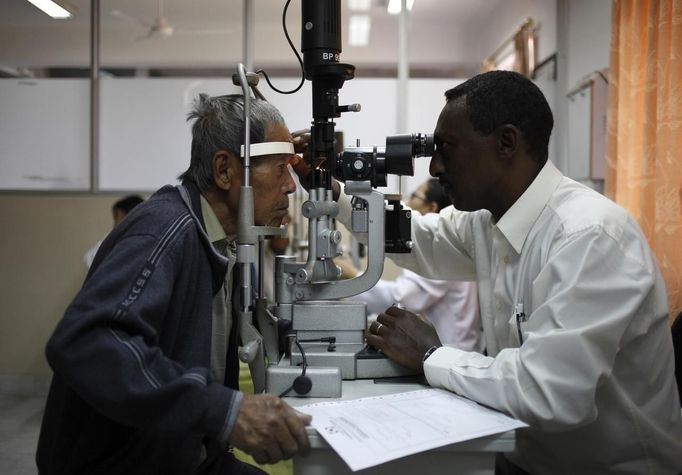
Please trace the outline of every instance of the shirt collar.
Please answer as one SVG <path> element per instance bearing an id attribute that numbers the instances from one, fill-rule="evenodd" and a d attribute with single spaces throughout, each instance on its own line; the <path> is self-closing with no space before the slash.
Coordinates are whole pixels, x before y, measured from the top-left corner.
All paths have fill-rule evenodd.
<path id="1" fill-rule="evenodd" d="M 497 223 L 497 227 L 519 255 L 524 243 L 531 229 L 559 184 L 563 176 L 549 159 L 545 164 L 537 176 L 525 191 L 507 211 Z"/>
<path id="2" fill-rule="evenodd" d="M 206 229 L 207 234 L 211 242 L 214 243 L 228 239 L 223 228 L 209 203 L 202 194 L 200 196 L 201 210 Z"/>

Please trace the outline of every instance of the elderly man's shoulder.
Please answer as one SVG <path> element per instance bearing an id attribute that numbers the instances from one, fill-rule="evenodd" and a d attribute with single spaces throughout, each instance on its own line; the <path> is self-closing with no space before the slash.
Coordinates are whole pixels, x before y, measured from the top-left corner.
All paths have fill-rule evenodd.
<path id="1" fill-rule="evenodd" d="M 135 233 L 162 234 L 184 228 L 193 224 L 194 220 L 189 209 L 174 186 L 166 186 L 157 191 L 147 200 L 135 208 L 121 224 L 122 230 L 128 234 Z"/>

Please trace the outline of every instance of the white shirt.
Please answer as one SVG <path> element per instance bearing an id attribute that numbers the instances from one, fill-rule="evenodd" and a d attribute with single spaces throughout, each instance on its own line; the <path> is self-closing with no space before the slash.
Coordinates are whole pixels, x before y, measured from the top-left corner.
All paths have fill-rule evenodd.
<path id="1" fill-rule="evenodd" d="M 610 473 L 667 474 L 682 471 L 682 425 L 679 399 L 674 378 L 674 362 L 664 282 L 644 236 L 626 211 L 601 195 L 565 177 L 549 161 L 532 184 L 496 224 L 488 211 L 465 213 L 448 206 L 438 215 L 412 213 L 412 238 L 415 246 L 411 254 L 390 256 L 398 264 L 434 279 L 477 280 L 482 323 L 488 356 L 447 347 L 437 349 L 425 363 L 425 374 L 430 385 L 445 388 L 530 423 L 530 428 L 518 431 L 516 451 L 506 455 L 510 460 L 533 474 L 599 474 Z M 521 304 L 526 317 L 517 321 L 515 307 Z M 349 203 L 344 198 L 342 216 L 350 216 Z M 519 329 L 524 343 L 519 348 Z"/>
<path id="2" fill-rule="evenodd" d="M 433 324 L 442 344 L 470 351 L 480 351 L 480 322 L 475 282 L 456 282 L 428 279 L 404 269 L 396 280 L 381 280 L 372 288 L 349 299 L 366 302 L 369 313 L 377 314 L 384 311 L 395 302 L 400 302 L 408 311 L 421 314 Z"/>

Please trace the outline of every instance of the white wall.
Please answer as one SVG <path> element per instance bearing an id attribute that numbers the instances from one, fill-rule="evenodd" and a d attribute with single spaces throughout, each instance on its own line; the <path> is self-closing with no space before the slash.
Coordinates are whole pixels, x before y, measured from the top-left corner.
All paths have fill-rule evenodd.
<path id="1" fill-rule="evenodd" d="M 611 27 L 611 10 L 612 2 L 608 0 L 560 0 L 566 3 L 569 25 L 568 62 L 567 73 L 569 85 L 574 85 L 588 74 L 596 70 L 608 67 L 609 61 L 609 51 Z"/>
<path id="2" fill-rule="evenodd" d="M 554 54 L 557 50 L 557 0 L 506 0 L 498 3 L 482 23 L 471 25 L 470 36 L 478 35 L 481 39 L 478 49 L 480 57 L 486 57 L 493 53 L 500 45 L 509 40 L 526 18 L 532 18 L 536 31 L 536 58 L 538 63 Z M 535 82 L 542 91 L 556 116 L 558 112 L 556 107 L 557 85 L 556 81 L 551 79 L 551 75 L 543 74 L 542 78 Z M 550 157 L 556 157 L 556 128 L 550 140 L 549 150 Z M 483 26 L 488 35 L 481 35 L 477 30 Z"/>
<path id="3" fill-rule="evenodd" d="M 565 95 L 575 88 L 579 81 L 596 70 L 607 68 L 609 64 L 609 51 L 611 27 L 611 0 L 558 0 L 557 9 L 557 29 L 558 67 L 557 94 L 555 105 L 555 119 L 556 163 L 565 174 L 596 188 L 600 187 L 600 183 L 594 183 L 589 180 L 589 94 L 575 96 L 572 103 Z"/>
<path id="4" fill-rule="evenodd" d="M 89 189 L 90 176 L 89 121 L 89 82 L 84 79 L 22 80 L 0 78 L 0 189 L 79 190 Z"/>
<path id="5" fill-rule="evenodd" d="M 582 119 L 585 110 L 584 103 L 569 104 L 564 96 L 583 76 L 608 65 L 611 0 L 507 0 L 489 3 L 491 11 L 481 13 L 466 26 L 456 17 L 449 18 L 450 28 L 434 20 L 428 32 L 411 30 L 409 56 L 411 64 L 432 64 L 449 56 L 460 61 L 474 61 L 483 58 L 509 37 L 527 16 L 533 18 L 538 25 L 538 58 L 542 60 L 555 52 L 558 56 L 558 80 L 539 82 L 555 113 L 555 129 L 550 146 L 552 159 L 569 176 L 581 179 L 586 176 L 589 159 L 585 151 L 586 118 Z M 128 104 L 148 102 L 148 98 L 124 100 L 103 81 L 103 185 L 105 189 L 121 189 L 125 184 L 111 178 L 115 166 L 110 158 L 138 161 L 143 150 L 125 142 L 128 138 L 154 127 L 148 108 L 131 113 L 125 111 Z M 87 34 L 78 30 L 83 24 L 73 23 L 68 39 L 61 38 L 56 31 L 24 31 L 21 25 L 0 28 L 0 42 L 6 46 L 0 52 L 0 61 L 24 60 L 34 64 L 43 60 L 51 64 L 68 63 L 87 63 Z M 356 79 L 346 84 L 341 93 L 342 103 L 363 102 L 364 112 L 345 116 L 337 121 L 349 140 L 360 138 L 365 145 L 380 142 L 384 136 L 393 133 L 395 95 L 394 82 L 375 82 L 379 95 L 358 88 L 364 79 Z M 170 64 L 169 55 L 174 54 L 184 66 L 193 64 L 188 55 L 194 57 L 197 64 L 224 64 L 240 54 L 240 43 L 228 43 L 217 52 L 215 48 L 193 47 L 194 43 L 158 42 L 133 42 L 125 46 L 105 36 L 116 32 L 105 28 L 102 57 L 104 62 L 123 63 L 125 53 L 133 61 L 154 59 L 144 65 Z M 397 55 L 395 17 L 388 17 L 374 23 L 372 35 L 381 47 L 364 49 L 348 47 L 344 54 L 361 62 L 384 64 L 394 62 Z M 457 83 L 456 79 L 444 81 L 420 101 L 424 91 L 409 95 L 409 130 L 431 132 L 442 102 L 441 95 L 443 90 Z M 72 97 L 55 94 L 52 100 L 61 102 L 48 110 L 52 114 L 63 110 L 63 123 L 80 124 L 81 144 L 78 150 L 65 150 L 67 137 L 56 151 L 81 162 L 86 140 L 87 125 L 80 117 L 84 114 L 86 95 L 79 96 L 77 117 L 61 98 Z M 284 41 L 271 41 L 265 33 L 256 35 L 256 61 L 284 61 L 291 56 Z M 309 109 L 309 92 L 302 92 L 289 98 L 269 92 L 267 86 L 262 86 L 272 101 L 292 107 L 285 113 L 290 117 Z M 39 109 L 26 109 L 15 114 L 13 106 L 18 98 L 5 90 L 0 114 L 17 124 L 21 114 L 40 114 Z M 11 138 L 1 140 L 4 151 L 20 138 L 26 145 L 34 140 L 40 141 L 40 135 L 27 128 L 25 134 L 15 134 L 6 123 L 0 131 Z M 181 167 L 171 162 L 153 183 L 127 183 L 135 189 L 150 189 L 162 181 L 168 182 Z M 29 163 L 35 166 L 48 155 L 38 150 L 29 156 L 20 154 L 12 160 L 24 160 L 23 176 L 40 176 L 25 168 Z M 179 110 L 176 124 L 170 127 L 179 140 L 187 130 L 179 118 L 187 111 Z M 167 155 L 168 140 L 156 140 L 157 147 L 147 155 Z M 57 182 L 48 180 L 40 185 L 35 181 L 19 188 L 58 188 Z M 63 184 L 65 189 L 80 188 L 89 173 L 85 173 L 73 183 Z M 49 131 L 50 114 L 45 114 L 40 130 Z M 177 160 L 184 161 L 186 146 L 174 149 L 172 153 L 182 152 Z M 58 153 L 41 173 L 47 177 L 46 171 L 60 158 Z M 107 112 L 113 105 L 119 116 L 109 117 Z M 292 28 L 293 40 L 298 41 L 298 28 Z M 1 149 L 0 163 L 8 157 Z M 18 179 L 5 173 L 5 181 Z M 130 91 L 131 97 L 146 93 Z M 292 23 L 298 14 L 292 9 Z M 151 91 L 150 96 L 159 95 L 161 91 Z M 276 28 L 268 23 L 261 28 Z M 411 87 L 420 88 L 413 79 Z M 7 189 L 9 184 L 2 182 L 0 186 Z M 68 52 L 70 59 L 59 56 Z M 422 122 L 413 122 L 417 115 Z M 130 120 L 118 120 L 126 115 Z M 292 128 L 300 128 L 294 121 Z M 59 46 L 52 52 L 51 45 Z M 169 108 L 168 103 L 158 107 Z"/>
<path id="6" fill-rule="evenodd" d="M 488 55 L 513 34 L 525 17 L 531 17 L 538 25 L 538 62 L 557 52 L 557 81 L 547 80 L 547 74 L 537 82 L 545 95 L 554 113 L 555 125 L 550 144 L 550 157 L 565 174 L 593 186 L 599 187 L 585 178 L 589 176 L 589 95 L 577 96 L 572 103 L 565 96 L 582 78 L 596 70 L 608 67 L 611 15 L 611 0 L 506 0 L 498 4 L 488 17 L 484 27 L 491 33 L 481 37 L 480 52 L 483 56 Z M 474 28 L 481 28 L 477 23 Z"/>
<path id="7" fill-rule="evenodd" d="M 103 78 L 101 82 L 99 172 L 99 188 L 106 191 L 129 190 L 152 191 L 167 183 L 175 183 L 177 177 L 189 164 L 191 134 L 186 118 L 194 100 L 201 91 L 212 95 L 241 92 L 230 81 L 218 79 L 144 78 Z M 88 81 L 80 79 L 47 79 L 30 81 L 3 78 L 0 82 L 0 163 L 4 172 L 0 180 L 0 189 L 89 189 Z M 397 80 L 358 78 L 346 83 L 339 93 L 340 104 L 361 103 L 362 112 L 348 113 L 336 120 L 338 130 L 344 131 L 345 146 L 355 145 L 357 139 L 365 146 L 384 146 L 386 136 L 396 134 Z M 408 86 L 408 128 L 409 132 L 432 133 L 439 113 L 444 103 L 443 92 L 462 81 L 454 79 L 411 79 Z M 303 88 L 295 94 L 283 95 L 276 93 L 263 84 L 261 90 L 271 102 L 279 108 L 292 131 L 311 126 L 311 84 L 307 80 Z M 428 158 L 415 160 L 416 178 L 409 181 L 408 190 L 412 190 L 428 177 Z M 275 78 L 275 86 L 287 90 L 298 84 L 299 78 Z M 385 191 L 397 192 L 397 180 L 393 180 Z"/>
<path id="8" fill-rule="evenodd" d="M 484 26 L 485 30 L 488 34 L 482 35 L 473 28 L 481 29 L 482 24 L 472 25 L 472 30 L 469 33 L 480 38 L 480 46 L 479 53 L 483 59 L 494 51 L 505 41 L 510 38 L 527 17 L 532 18 L 537 28 L 537 60 L 541 61 L 556 51 L 556 34 L 557 0 L 505 0 L 498 3 L 496 7 L 486 19 Z"/>

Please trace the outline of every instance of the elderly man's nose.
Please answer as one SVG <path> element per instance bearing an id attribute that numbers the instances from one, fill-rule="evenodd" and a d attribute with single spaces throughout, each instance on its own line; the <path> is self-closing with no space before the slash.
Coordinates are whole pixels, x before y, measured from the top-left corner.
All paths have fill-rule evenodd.
<path id="1" fill-rule="evenodd" d="M 291 173 L 291 168 L 287 167 L 284 187 L 284 191 L 288 194 L 289 194 L 293 193 L 296 189 L 296 183 Z"/>

